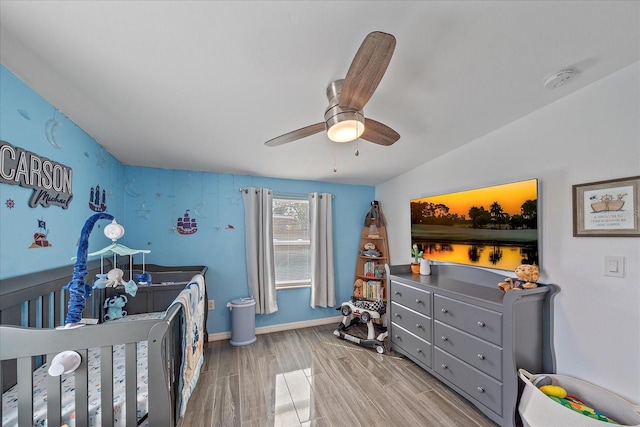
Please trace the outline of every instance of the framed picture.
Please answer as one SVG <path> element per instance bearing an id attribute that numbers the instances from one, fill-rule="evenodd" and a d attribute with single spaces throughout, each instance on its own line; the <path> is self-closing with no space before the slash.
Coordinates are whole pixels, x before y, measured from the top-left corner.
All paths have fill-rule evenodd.
<path id="1" fill-rule="evenodd" d="M 640 176 L 573 185 L 573 237 L 640 237 L 640 223 L 639 219 L 640 203 Z"/>

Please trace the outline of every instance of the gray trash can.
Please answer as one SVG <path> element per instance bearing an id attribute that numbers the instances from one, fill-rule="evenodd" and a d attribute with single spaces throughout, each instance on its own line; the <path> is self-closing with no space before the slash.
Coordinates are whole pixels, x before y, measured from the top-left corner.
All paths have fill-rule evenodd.
<path id="1" fill-rule="evenodd" d="M 234 299 L 227 304 L 231 312 L 231 319 L 232 327 L 230 344 L 234 346 L 241 346 L 250 344 L 256 341 L 255 330 L 255 308 L 256 302 L 253 297 L 249 297 L 243 298 Z"/>

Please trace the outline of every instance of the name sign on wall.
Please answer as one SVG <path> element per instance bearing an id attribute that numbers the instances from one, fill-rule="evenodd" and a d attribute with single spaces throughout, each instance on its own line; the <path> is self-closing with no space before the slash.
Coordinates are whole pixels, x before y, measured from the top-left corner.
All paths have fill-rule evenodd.
<path id="1" fill-rule="evenodd" d="M 67 209 L 73 197 L 72 188 L 72 168 L 12 145 L 5 141 L 0 141 L 0 183 L 5 183 L 33 189 L 34 191 L 29 202 L 29 206 L 34 208 L 40 205 L 47 207 L 54 205 Z"/>

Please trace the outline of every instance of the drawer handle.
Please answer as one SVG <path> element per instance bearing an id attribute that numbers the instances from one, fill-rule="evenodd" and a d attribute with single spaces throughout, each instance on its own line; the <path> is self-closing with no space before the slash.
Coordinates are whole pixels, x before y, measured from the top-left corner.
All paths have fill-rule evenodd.
<path id="1" fill-rule="evenodd" d="M 423 302 L 419 299 L 417 299 L 414 301 L 418 304 L 421 304 Z"/>
<path id="2" fill-rule="evenodd" d="M 399 318 L 402 316 L 398 313 L 394 313 L 394 316 Z"/>
<path id="3" fill-rule="evenodd" d="M 416 351 L 418 352 L 416 353 L 422 353 L 422 351 L 419 347 Z"/>
<path id="4" fill-rule="evenodd" d="M 445 336 L 443 336 L 441 337 L 442 341 L 448 341 L 448 338 Z"/>
<path id="5" fill-rule="evenodd" d="M 400 296 L 402 294 L 398 291 L 394 291 L 394 295 L 396 295 Z"/>
<path id="6" fill-rule="evenodd" d="M 485 392 L 485 389 L 482 387 L 478 386 L 477 389 L 478 392 L 483 393 Z"/>
<path id="7" fill-rule="evenodd" d="M 444 369 L 448 369 L 448 366 L 446 364 L 442 364 L 441 367 Z"/>
<path id="8" fill-rule="evenodd" d="M 480 321 L 478 321 L 477 324 L 479 327 L 485 327 L 485 323 Z"/>
<path id="9" fill-rule="evenodd" d="M 448 310 L 446 308 L 442 308 L 441 311 L 443 313 L 448 313 Z"/>
<path id="10" fill-rule="evenodd" d="M 396 333 L 394 337 L 397 339 L 401 339 L 401 337 L 397 334 Z"/>
<path id="11" fill-rule="evenodd" d="M 483 360 L 485 359 L 485 356 L 483 354 L 479 354 L 477 355 L 478 359 Z"/>
<path id="12" fill-rule="evenodd" d="M 423 328 L 421 324 L 417 323 L 419 324 L 416 324 L 416 328 Z"/>

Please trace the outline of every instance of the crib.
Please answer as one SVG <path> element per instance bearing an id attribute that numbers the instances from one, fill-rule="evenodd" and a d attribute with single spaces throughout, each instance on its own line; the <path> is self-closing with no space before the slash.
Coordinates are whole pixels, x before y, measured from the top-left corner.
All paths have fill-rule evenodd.
<path id="1" fill-rule="evenodd" d="M 68 297 L 61 288 L 69 282 L 73 265 L 3 280 L 0 286 L 0 372 L 3 395 L 0 417 L 3 426 L 59 425 L 82 426 L 98 425 L 105 426 L 120 425 L 179 426 L 191 391 L 195 386 L 202 361 L 203 339 L 206 334 L 206 289 L 204 278 L 207 268 L 203 266 L 183 267 L 166 267 L 149 265 L 147 269 L 160 287 L 165 276 L 175 297 L 168 305 L 166 295 L 154 302 L 155 313 L 144 313 L 140 308 L 133 310 L 139 313 L 106 323 L 102 323 L 102 303 L 111 289 L 95 289 L 83 312 L 83 318 L 97 319 L 97 324 L 70 330 L 55 329 L 63 324 Z M 46 375 L 47 364 L 58 352 L 74 350 L 81 356 L 80 366 L 72 373 L 56 376 Z M 87 264 L 88 279 L 101 271 L 100 261 L 92 261 Z M 148 298 L 141 286 L 141 292 L 131 299 Z"/>

